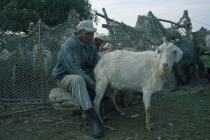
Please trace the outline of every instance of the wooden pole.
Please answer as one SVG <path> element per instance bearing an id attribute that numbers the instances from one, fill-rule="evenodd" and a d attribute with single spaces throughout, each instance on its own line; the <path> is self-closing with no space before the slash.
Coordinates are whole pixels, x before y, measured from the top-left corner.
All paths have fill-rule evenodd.
<path id="1" fill-rule="evenodd" d="M 180 26 L 180 25 L 174 22 L 167 20 L 162 19 L 158 19 L 159 21 L 166 22 L 176 25 L 176 26 Z"/>
<path id="2" fill-rule="evenodd" d="M 109 22 L 106 23 L 110 23 L 110 21 L 113 22 L 115 21 L 109 18 L 108 17 L 104 8 L 102 9 L 103 11 L 106 15 L 103 15 L 97 12 L 96 11 L 96 15 L 100 16 L 101 17 L 107 19 L 105 20 Z M 180 27 L 180 24 L 178 24 L 172 21 L 163 19 L 158 19 L 159 21 L 166 22 L 173 24 L 179 27 Z M 115 22 L 117 22 L 116 20 Z"/>
<path id="3" fill-rule="evenodd" d="M 109 25 L 110 23 L 108 16 L 106 12 L 105 8 L 102 8 L 102 10 L 104 14 L 107 24 Z"/>
<path id="4" fill-rule="evenodd" d="M 96 11 L 96 15 L 100 16 L 101 17 L 106 19 L 107 18 L 103 15 L 97 12 Z M 115 21 L 107 17 L 108 20 L 112 22 L 113 22 Z"/>
<path id="5" fill-rule="evenodd" d="M 44 88 L 45 88 L 44 85 L 43 70 L 43 62 L 44 64 L 43 59 L 44 49 L 42 44 L 41 46 L 41 25 L 42 23 L 40 18 L 39 23 L 39 49 L 38 47 L 39 51 L 39 60 L 40 64 L 39 62 L 40 66 L 40 70 L 41 82 L 41 91 L 43 95 L 43 100 L 46 106 L 46 96 L 45 93 L 46 95 Z"/>

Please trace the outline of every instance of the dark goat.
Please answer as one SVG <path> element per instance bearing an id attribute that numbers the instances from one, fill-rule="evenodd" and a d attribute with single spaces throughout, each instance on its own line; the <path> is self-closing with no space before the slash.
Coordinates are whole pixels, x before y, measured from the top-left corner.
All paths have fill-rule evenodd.
<path id="1" fill-rule="evenodd" d="M 196 80 L 197 82 L 198 75 L 198 71 L 204 71 L 204 65 L 202 61 L 200 60 L 199 49 L 200 48 L 195 45 L 196 44 L 184 42 L 180 42 L 175 44 L 177 46 L 183 51 L 183 55 L 180 61 L 174 65 L 174 68 L 177 81 L 177 86 L 182 86 L 188 84 L 190 80 Z M 198 70 L 197 68 L 198 66 Z"/>

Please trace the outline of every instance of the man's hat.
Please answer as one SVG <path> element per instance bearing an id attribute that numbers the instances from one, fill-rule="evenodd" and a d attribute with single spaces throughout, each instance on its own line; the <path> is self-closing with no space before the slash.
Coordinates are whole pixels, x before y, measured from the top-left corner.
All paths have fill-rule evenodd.
<path id="1" fill-rule="evenodd" d="M 84 20 L 78 24 L 77 27 L 78 31 L 79 31 L 83 29 L 87 31 L 88 32 L 96 32 L 97 30 L 98 29 L 94 28 L 93 23 L 89 20 Z"/>
<path id="2" fill-rule="evenodd" d="M 98 34 L 96 34 L 94 38 L 98 38 L 99 39 L 106 42 L 110 40 L 109 39 L 108 35 L 107 35 L 100 33 Z"/>

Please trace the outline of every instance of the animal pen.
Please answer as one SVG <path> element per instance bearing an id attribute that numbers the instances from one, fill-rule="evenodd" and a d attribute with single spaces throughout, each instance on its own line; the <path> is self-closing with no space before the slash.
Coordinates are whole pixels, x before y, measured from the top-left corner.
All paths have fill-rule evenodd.
<path id="1" fill-rule="evenodd" d="M 44 104 L 48 102 L 50 90 L 57 87 L 56 80 L 51 75 L 52 70 L 55 65 L 57 55 L 63 42 L 76 31 L 76 26 L 79 22 L 79 17 L 75 10 L 72 10 L 69 14 L 68 20 L 62 24 L 52 28 L 45 25 L 40 20 L 32 31 L 26 36 L 5 33 L 2 29 L 0 36 L 0 66 L 1 64 L 0 73 L 0 104 Z M 166 29 L 154 15 L 150 11 L 147 16 L 138 16 L 136 26 L 134 27 L 109 19 L 105 12 L 104 15 L 107 21 L 107 25 L 103 25 L 109 30 L 111 42 L 113 49 L 125 49 L 135 51 L 153 50 L 152 45 L 160 45 L 163 37 L 166 36 L 169 40 L 173 38 L 181 38 L 182 36 L 176 28 L 170 28 Z M 175 83 L 174 72 L 168 77 L 168 81 L 165 85 L 162 92 L 160 92 L 153 96 L 162 96 L 180 94 L 180 91 L 174 92 L 177 88 Z M 194 92 L 198 91 L 200 87 L 186 88 L 186 92 Z M 133 97 L 126 97 L 127 101 Z M 134 94 L 125 95 L 126 96 L 136 95 Z"/>
<path id="2" fill-rule="evenodd" d="M 0 74 L 0 80 L 1 90 L 0 99 L 1 103 L 45 103 L 48 99 L 48 95 L 50 90 L 54 87 L 56 87 L 56 81 L 51 75 L 52 69 L 56 62 L 56 57 L 62 43 L 73 33 L 75 29 L 77 24 L 79 23 L 78 14 L 74 10 L 70 12 L 67 22 L 64 23 L 53 28 L 49 28 L 40 21 L 38 22 L 33 31 L 31 31 L 28 35 L 24 36 L 12 34 L 8 34 L 2 31 L 0 38 L 1 47 L 0 60 L 1 65 Z"/>

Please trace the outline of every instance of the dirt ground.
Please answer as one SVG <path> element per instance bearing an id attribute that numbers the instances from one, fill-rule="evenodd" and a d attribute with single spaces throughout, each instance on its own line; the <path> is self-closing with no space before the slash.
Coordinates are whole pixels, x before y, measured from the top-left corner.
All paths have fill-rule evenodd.
<path id="1" fill-rule="evenodd" d="M 206 88 L 201 92 L 196 94 L 173 96 L 175 97 L 165 97 L 153 99 L 151 105 L 152 109 L 151 111 L 154 129 L 156 131 L 148 132 L 145 128 L 145 120 L 144 107 L 142 101 L 135 105 L 130 105 L 128 108 L 120 107 L 127 115 L 139 116 L 137 118 L 129 119 L 119 115 L 114 110 L 110 120 L 106 121 L 105 124 L 111 126 L 117 130 L 112 131 L 105 128 L 105 137 L 101 138 L 101 140 L 210 140 L 210 89 Z M 38 106 L 42 108 L 29 111 L 21 112 L 10 115 L 0 115 L 0 140 L 93 140 L 90 134 L 90 130 L 91 128 L 86 120 L 82 118 L 81 113 L 77 111 L 73 111 L 69 108 L 65 109 L 56 109 L 50 106 Z M 5 109 L 5 106 L 1 106 L 1 108 Z"/>

